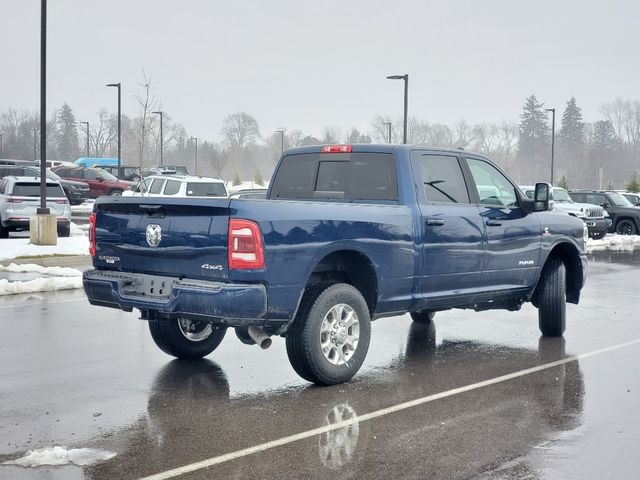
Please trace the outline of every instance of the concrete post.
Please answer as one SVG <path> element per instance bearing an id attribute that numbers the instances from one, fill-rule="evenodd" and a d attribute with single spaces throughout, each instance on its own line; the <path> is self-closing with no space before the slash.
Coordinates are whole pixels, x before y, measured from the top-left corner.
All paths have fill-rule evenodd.
<path id="1" fill-rule="evenodd" d="M 30 243 L 34 245 L 57 245 L 57 216 L 54 212 L 53 214 L 38 214 L 30 216 L 29 230 L 30 228 Z"/>

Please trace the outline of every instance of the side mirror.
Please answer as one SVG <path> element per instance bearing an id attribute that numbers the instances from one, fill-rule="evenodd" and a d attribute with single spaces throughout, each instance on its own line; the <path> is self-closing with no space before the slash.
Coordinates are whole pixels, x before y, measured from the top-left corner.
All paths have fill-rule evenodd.
<path id="1" fill-rule="evenodd" d="M 610 207 L 608 206 L 610 205 L 606 202 L 604 202 L 599 205 L 604 208 Z"/>
<path id="2" fill-rule="evenodd" d="M 96 180 L 100 182 L 103 182 L 104 180 L 104 178 L 100 176 L 97 176 Z"/>
<path id="3" fill-rule="evenodd" d="M 534 195 L 534 206 L 533 211 L 537 212 L 546 211 L 550 210 L 550 199 L 551 185 L 547 183 L 536 183 Z"/>

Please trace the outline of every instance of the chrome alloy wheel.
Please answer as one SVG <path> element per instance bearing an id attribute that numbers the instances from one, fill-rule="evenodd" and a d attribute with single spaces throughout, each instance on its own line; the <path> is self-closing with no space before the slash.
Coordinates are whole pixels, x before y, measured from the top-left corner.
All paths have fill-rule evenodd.
<path id="1" fill-rule="evenodd" d="M 188 319 L 180 318 L 178 321 L 179 330 L 186 339 L 194 342 L 198 342 L 206 339 L 212 334 L 213 329 L 210 323 L 199 321 L 195 321 Z"/>
<path id="2" fill-rule="evenodd" d="M 353 308 L 346 304 L 337 304 L 330 309 L 323 319 L 320 331 L 320 340 L 322 352 L 327 360 L 334 365 L 343 365 L 348 362 L 353 355 L 357 348 L 358 344 L 360 330 L 358 317 Z"/>

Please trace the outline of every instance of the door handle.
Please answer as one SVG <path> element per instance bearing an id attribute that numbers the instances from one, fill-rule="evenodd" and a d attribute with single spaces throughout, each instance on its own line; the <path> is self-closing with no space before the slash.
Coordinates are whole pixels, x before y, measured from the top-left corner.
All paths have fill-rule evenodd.
<path id="1" fill-rule="evenodd" d="M 486 221 L 486 225 L 489 226 L 501 226 L 502 224 L 501 222 L 497 220 L 492 220 L 490 219 Z"/>
<path id="2" fill-rule="evenodd" d="M 426 221 L 427 226 L 441 226 L 445 224 L 445 223 L 444 219 L 440 218 L 431 218 Z"/>

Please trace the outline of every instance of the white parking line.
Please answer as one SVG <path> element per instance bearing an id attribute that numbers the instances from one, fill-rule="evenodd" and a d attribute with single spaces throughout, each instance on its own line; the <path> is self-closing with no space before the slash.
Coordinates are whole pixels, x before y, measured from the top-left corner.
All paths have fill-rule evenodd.
<path id="1" fill-rule="evenodd" d="M 317 428 L 225 454 L 142 478 L 139 480 L 165 480 L 203 469 L 243 457 L 302 440 L 345 427 L 357 422 L 363 422 L 421 405 L 437 400 L 507 381 L 583 359 L 640 343 L 640 338 L 634 340 L 607 347 L 601 349 L 533 367 L 472 384 L 398 404 L 330 425 Z"/>
<path id="2" fill-rule="evenodd" d="M 5 308 L 10 308 L 30 306 L 47 305 L 53 305 L 57 304 L 74 302 L 83 301 L 87 301 L 88 304 L 87 297 L 83 296 L 76 299 L 71 299 L 55 301 L 43 301 L 45 302 L 37 301 L 39 302 L 24 300 L 26 301 L 12 303 L 8 304 L 0 305 L 0 309 Z"/>

